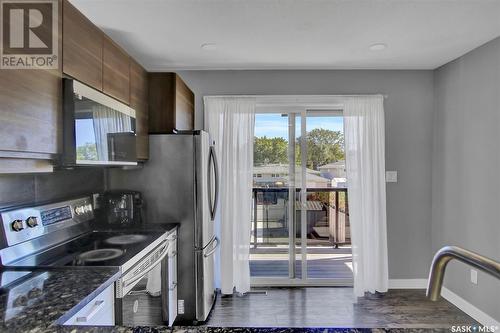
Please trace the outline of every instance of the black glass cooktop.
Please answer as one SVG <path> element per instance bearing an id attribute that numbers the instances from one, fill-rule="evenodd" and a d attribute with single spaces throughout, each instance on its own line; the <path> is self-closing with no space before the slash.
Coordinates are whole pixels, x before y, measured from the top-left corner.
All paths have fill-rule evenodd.
<path id="1" fill-rule="evenodd" d="M 101 231 L 93 231 L 78 237 L 70 241 L 37 254 L 29 256 L 9 265 L 12 266 L 20 267 L 45 266 L 49 267 L 59 266 L 121 266 L 160 237 L 165 232 L 159 231 L 141 232 L 123 232 Z"/>

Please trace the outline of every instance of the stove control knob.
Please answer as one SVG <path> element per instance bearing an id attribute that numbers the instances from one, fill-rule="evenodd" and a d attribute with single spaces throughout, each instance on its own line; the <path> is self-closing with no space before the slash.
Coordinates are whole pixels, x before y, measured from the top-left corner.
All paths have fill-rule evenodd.
<path id="1" fill-rule="evenodd" d="M 33 228 L 37 226 L 38 224 L 38 222 L 37 217 L 33 216 L 29 217 L 26 221 L 26 225 L 27 223 L 28 227 Z"/>
<path id="2" fill-rule="evenodd" d="M 23 222 L 22 220 L 15 220 L 11 223 L 12 229 L 17 232 L 18 232 L 24 229 Z"/>

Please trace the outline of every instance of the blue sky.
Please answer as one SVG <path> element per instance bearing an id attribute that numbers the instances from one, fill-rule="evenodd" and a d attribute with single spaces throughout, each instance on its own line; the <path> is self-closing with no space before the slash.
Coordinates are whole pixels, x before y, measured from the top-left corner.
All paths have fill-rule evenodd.
<path id="1" fill-rule="evenodd" d="M 288 117 L 283 117 L 279 114 L 256 114 L 255 123 L 255 136 L 260 137 L 266 136 L 269 137 L 281 137 L 288 139 Z M 339 116 L 331 116 L 327 117 L 308 117 L 306 124 L 307 132 L 315 128 L 320 128 L 338 131 L 343 131 L 343 118 Z M 296 117 L 296 135 L 300 137 L 300 117 Z"/>
<path id="2" fill-rule="evenodd" d="M 93 120 L 91 119 L 77 119 L 76 124 L 76 146 L 82 146 L 86 144 L 87 143 L 94 143 L 95 145 L 95 136 L 94 131 Z"/>

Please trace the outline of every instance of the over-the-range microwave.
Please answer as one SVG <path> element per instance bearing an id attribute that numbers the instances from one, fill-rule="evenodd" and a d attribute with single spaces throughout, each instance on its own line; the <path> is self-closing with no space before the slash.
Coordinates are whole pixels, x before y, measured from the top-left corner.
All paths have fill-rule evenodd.
<path id="1" fill-rule="evenodd" d="M 132 108 L 76 80 L 64 78 L 63 83 L 63 153 L 61 161 L 62 166 L 68 167 L 79 166 L 120 166 L 137 165 L 135 124 L 136 114 Z"/>

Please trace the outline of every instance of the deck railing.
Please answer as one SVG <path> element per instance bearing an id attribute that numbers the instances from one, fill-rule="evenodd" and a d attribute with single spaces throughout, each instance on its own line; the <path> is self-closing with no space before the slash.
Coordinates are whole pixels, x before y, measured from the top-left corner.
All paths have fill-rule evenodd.
<path id="1" fill-rule="evenodd" d="M 305 224 L 308 245 L 330 246 L 337 247 L 344 244 L 350 244 L 350 233 L 348 199 L 347 188 L 307 188 L 306 203 L 300 201 L 301 188 L 295 189 L 295 196 L 290 209 L 289 197 L 293 191 L 285 187 L 265 188 L 253 187 L 253 196 L 252 244 L 255 249 L 259 246 L 282 245 L 289 244 L 289 228 L 295 228 L 295 242 L 300 244 L 301 226 Z M 306 224 L 300 223 L 302 210 L 306 210 Z M 294 213 L 290 219 L 290 212 Z"/>

